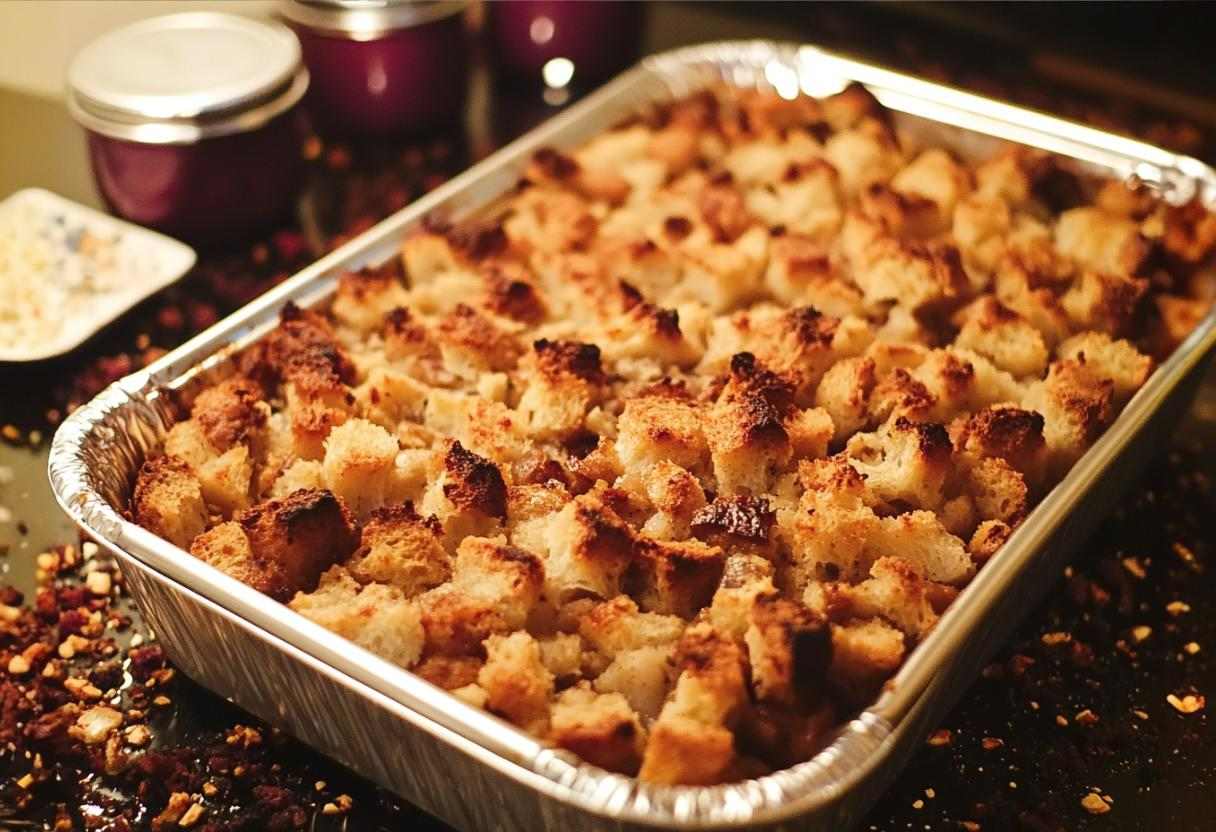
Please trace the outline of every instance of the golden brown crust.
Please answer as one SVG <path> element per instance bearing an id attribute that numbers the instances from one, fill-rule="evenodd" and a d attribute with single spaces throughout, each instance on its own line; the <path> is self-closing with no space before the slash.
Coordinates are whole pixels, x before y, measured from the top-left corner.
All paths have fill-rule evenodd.
<path id="1" fill-rule="evenodd" d="M 355 520 L 343 502 L 330 491 L 314 490 L 299 490 L 285 498 L 266 501 L 240 513 L 236 519 L 249 539 L 251 549 L 257 558 L 277 564 L 283 569 L 289 583 L 294 588 L 308 590 L 315 586 L 320 575 L 333 564 L 344 559 L 357 547 L 359 539 Z"/>
<path id="2" fill-rule="evenodd" d="M 507 488 L 501 472 L 498 467 L 488 460 L 466 449 L 457 441 L 451 444 L 444 458 L 444 469 L 449 477 L 443 488 L 443 493 L 457 508 L 481 513 L 490 517 L 505 518 L 507 507 Z"/>

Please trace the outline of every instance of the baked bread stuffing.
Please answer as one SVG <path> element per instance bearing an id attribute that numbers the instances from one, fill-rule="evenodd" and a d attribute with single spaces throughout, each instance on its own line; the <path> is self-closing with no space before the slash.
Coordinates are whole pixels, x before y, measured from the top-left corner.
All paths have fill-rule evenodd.
<path id="1" fill-rule="evenodd" d="M 963 589 L 1209 308 L 1214 221 L 1199 205 L 1168 206 L 1142 183 L 1092 182 L 1049 155 L 1013 146 L 977 163 L 905 141 L 879 103 L 860 86 L 823 100 L 715 88 L 651 110 L 571 151 L 537 151 L 513 192 L 494 209 L 461 224 L 433 216 L 403 242 L 399 260 L 343 275 L 328 309 L 284 308 L 278 328 L 238 357 L 233 375 L 197 394 L 135 483 L 130 513 L 148 529 L 323 626 L 596 766 L 658 784 L 713 784 L 761 775 L 808 759 L 873 698 Z"/>

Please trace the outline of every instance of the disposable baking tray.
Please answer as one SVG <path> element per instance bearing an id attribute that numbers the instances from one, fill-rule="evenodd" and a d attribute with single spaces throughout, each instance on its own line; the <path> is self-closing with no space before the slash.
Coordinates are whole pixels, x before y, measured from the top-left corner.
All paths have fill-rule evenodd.
<path id="1" fill-rule="evenodd" d="M 1113 424 L 970 584 L 871 706 L 841 727 L 830 746 L 808 762 L 758 779 L 710 787 L 652 786 L 587 765 L 347 642 L 126 520 L 122 511 L 139 465 L 158 445 L 172 420 L 171 393 L 224 373 L 233 353 L 271 329 L 287 300 L 309 307 L 330 297 L 338 273 L 395 257 L 402 236 L 436 208 L 457 219 L 487 205 L 511 188 L 528 157 L 540 146 L 574 146 L 652 102 L 682 95 L 714 82 L 823 96 L 860 81 L 894 114 L 897 130 L 916 139 L 943 143 L 965 156 L 993 152 L 1002 140 L 1025 144 L 1070 157 L 1082 173 L 1139 178 L 1174 203 L 1197 197 L 1216 204 L 1216 174 L 1202 163 L 1145 144 L 867 65 L 811 46 L 750 41 L 708 44 L 653 56 L 558 116 L 334 252 L 147 368 L 114 384 L 66 420 L 55 436 L 48 470 L 58 501 L 80 527 L 119 557 L 132 592 L 172 660 L 193 678 L 461 829 L 571 830 L 768 828 L 837 830 L 852 827 L 1017 621 L 1056 579 L 1068 553 L 1074 552 L 1188 406 L 1216 343 L 1216 320 L 1209 315 L 1140 390 Z"/>

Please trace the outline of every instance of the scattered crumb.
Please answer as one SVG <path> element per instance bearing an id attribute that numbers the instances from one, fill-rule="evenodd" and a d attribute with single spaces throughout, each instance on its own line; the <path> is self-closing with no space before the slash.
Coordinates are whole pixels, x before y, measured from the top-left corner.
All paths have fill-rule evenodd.
<path id="1" fill-rule="evenodd" d="M 1081 799 L 1081 806 L 1088 812 L 1092 814 L 1104 814 L 1110 811 L 1110 806 L 1100 795 L 1095 792 L 1091 792 Z"/>
<path id="2" fill-rule="evenodd" d="M 1205 697 L 1200 694 L 1187 694 L 1181 697 L 1174 694 L 1169 694 L 1166 698 L 1167 702 L 1180 713 L 1185 714 L 1192 714 L 1204 709 L 1206 702 Z"/>

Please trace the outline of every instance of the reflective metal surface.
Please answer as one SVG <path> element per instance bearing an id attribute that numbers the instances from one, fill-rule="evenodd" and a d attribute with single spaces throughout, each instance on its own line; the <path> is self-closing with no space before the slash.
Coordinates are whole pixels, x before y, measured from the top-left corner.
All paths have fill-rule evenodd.
<path id="1" fill-rule="evenodd" d="M 288 299 L 305 306 L 325 301 L 339 272 L 392 257 L 402 234 L 439 206 L 458 218 L 487 204 L 513 185 L 522 164 L 542 145 L 570 146 L 597 133 L 649 101 L 681 94 L 712 81 L 823 95 L 859 79 L 895 113 L 899 131 L 954 146 L 963 155 L 987 152 L 1000 137 L 1061 153 L 1092 172 L 1118 176 L 1138 175 L 1170 200 L 1216 199 L 1216 173 L 1193 159 L 831 55 L 815 48 L 750 42 L 707 45 L 654 56 L 574 107 L 359 237 L 148 368 L 119 382 L 69 418 L 56 435 L 50 462 L 51 481 L 59 502 L 79 524 L 118 554 L 142 608 L 174 659 L 191 676 L 462 828 L 547 829 L 705 828 L 746 827 L 838 829 L 854 824 L 923 735 L 1031 603 L 1054 580 L 1063 556 L 1079 543 L 1182 412 L 1199 383 L 1204 360 L 1216 347 L 1216 319 L 1207 318 L 1132 400 L 1122 414 L 966 589 L 872 707 L 842 728 L 833 744 L 811 761 L 757 780 L 712 787 L 654 787 L 588 766 L 346 642 L 125 520 L 120 513 L 141 458 L 158 444 L 170 418 L 166 392 L 224 372 L 227 357 L 274 325 L 278 310 Z"/>

